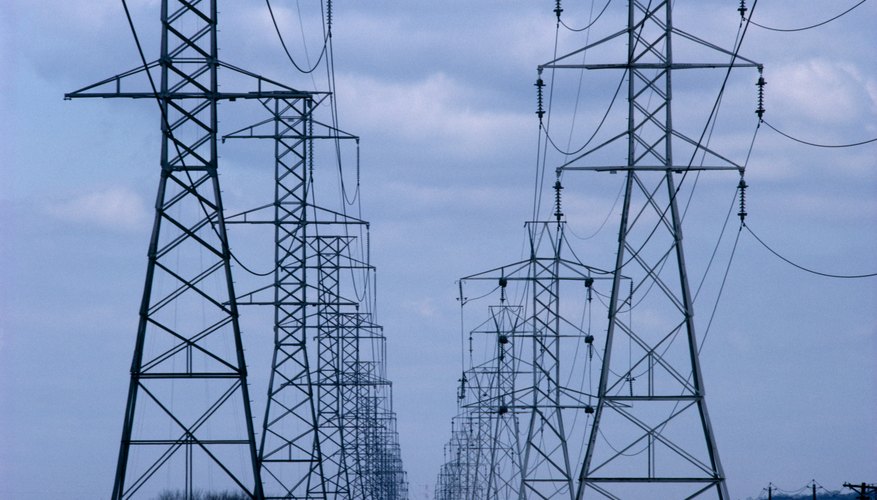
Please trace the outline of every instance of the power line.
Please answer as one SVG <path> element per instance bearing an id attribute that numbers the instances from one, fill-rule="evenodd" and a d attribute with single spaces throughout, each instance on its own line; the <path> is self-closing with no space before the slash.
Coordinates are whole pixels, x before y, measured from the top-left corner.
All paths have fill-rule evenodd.
<path id="1" fill-rule="evenodd" d="M 866 2 L 868 0 L 860 0 L 858 3 L 837 15 L 826 20 L 812 25 L 795 28 L 779 28 L 762 25 L 751 20 L 751 15 L 748 20 L 750 23 L 760 28 L 771 31 L 782 32 L 798 32 L 813 29 L 829 23 L 845 15 Z"/>
<path id="2" fill-rule="evenodd" d="M 327 43 L 328 37 L 324 35 L 323 47 L 317 61 L 313 65 L 310 69 L 305 69 L 298 65 L 288 49 L 280 30 L 273 10 L 269 0 L 265 0 L 275 30 L 288 59 L 299 72 L 306 74 L 310 74 L 318 68 L 327 51 Z"/>
<path id="3" fill-rule="evenodd" d="M 798 264 L 785 257 L 769 246 L 760 238 L 756 235 L 748 225 L 744 223 L 743 226 L 761 245 L 774 255 L 780 259 L 796 268 L 809 273 L 825 277 L 843 279 L 856 279 L 873 277 L 877 276 L 877 273 L 858 274 L 844 275 L 827 273 L 811 269 Z"/>
<path id="4" fill-rule="evenodd" d="M 563 20 L 559 18 L 559 23 L 563 26 L 568 30 L 572 32 L 580 32 L 585 31 L 592 27 L 602 16 L 606 11 L 613 0 L 608 0 L 607 2 L 595 18 L 592 20 L 585 26 L 581 28 L 573 28 L 566 24 Z M 592 5 L 593 8 L 593 2 Z"/>
<path id="5" fill-rule="evenodd" d="M 766 121 L 762 122 L 776 132 L 785 137 L 796 142 L 814 147 L 827 148 L 845 148 L 859 146 L 877 141 L 877 137 L 859 142 L 844 144 L 837 144 L 833 145 L 816 143 L 797 138 L 781 131 Z"/>

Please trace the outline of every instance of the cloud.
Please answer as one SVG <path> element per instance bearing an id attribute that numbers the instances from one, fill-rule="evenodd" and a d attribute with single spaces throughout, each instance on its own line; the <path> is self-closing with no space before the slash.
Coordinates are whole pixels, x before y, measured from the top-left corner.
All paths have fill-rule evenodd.
<path id="1" fill-rule="evenodd" d="M 769 78 L 775 90 L 768 97 L 768 103 L 773 102 L 778 109 L 778 115 L 816 120 L 822 123 L 841 124 L 861 121 L 868 114 L 874 115 L 877 111 L 877 82 L 851 63 L 842 61 L 833 61 L 819 58 L 806 60 L 778 67 Z"/>
<path id="2" fill-rule="evenodd" d="M 357 103 L 355 107 L 347 110 L 348 117 L 355 127 L 376 129 L 385 134 L 415 143 L 443 144 L 442 151 L 432 151 L 431 154 L 462 156 L 476 155 L 480 157 L 492 155 L 505 143 L 515 141 L 521 134 L 532 130 L 529 110 L 517 112 L 478 108 L 465 102 L 468 91 L 464 85 L 444 73 L 438 72 L 414 82 L 380 81 L 372 77 L 345 75 L 340 86 L 346 89 L 345 101 Z"/>
<path id="3" fill-rule="evenodd" d="M 435 318 L 437 311 L 433 298 L 422 298 L 420 299 L 416 299 L 408 300 L 403 303 L 404 308 L 415 313 L 423 318 Z"/>
<path id="4" fill-rule="evenodd" d="M 69 222 L 125 231 L 141 228 L 148 220 L 148 213 L 145 202 L 140 195 L 129 188 L 121 186 L 115 186 L 103 190 L 87 193 L 59 203 L 50 204 L 47 208 L 48 214 L 58 219 Z"/>

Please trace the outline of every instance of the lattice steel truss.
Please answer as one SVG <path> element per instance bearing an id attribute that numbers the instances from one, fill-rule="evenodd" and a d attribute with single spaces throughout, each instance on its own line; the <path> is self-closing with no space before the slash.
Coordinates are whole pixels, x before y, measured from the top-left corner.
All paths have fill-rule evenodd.
<path id="1" fill-rule="evenodd" d="M 131 371 L 131 377 L 112 499 L 159 495 L 156 476 L 172 490 L 192 496 L 196 490 L 221 489 L 260 499 L 262 494 L 235 295 L 230 263 L 230 254 L 218 176 L 217 144 L 218 102 L 225 100 L 260 98 L 267 94 L 306 100 L 308 94 L 221 62 L 217 56 L 217 1 L 161 1 L 161 58 L 66 95 L 65 98 L 155 98 L 161 111 L 161 171 L 142 302 Z M 219 92 L 219 69 L 230 71 L 255 84 L 245 92 Z"/>
<path id="2" fill-rule="evenodd" d="M 476 333 L 485 333 L 495 341 L 496 351 L 495 358 L 491 364 L 496 372 L 487 391 L 482 391 L 477 406 L 482 412 L 486 411 L 489 418 L 489 443 L 485 499 L 493 500 L 519 497 L 521 463 L 519 435 L 520 431 L 518 413 L 515 408 L 515 376 L 521 369 L 516 362 L 515 347 L 519 337 L 523 338 L 526 331 L 526 325 L 522 316 L 523 306 L 506 305 L 505 286 L 501 286 L 501 304 L 489 307 L 489 319 L 483 330 L 477 328 Z"/>
<path id="3" fill-rule="evenodd" d="M 275 277 L 273 285 L 259 288 L 245 295 L 242 304 L 271 305 L 275 308 L 275 344 L 274 359 L 259 454 L 267 498 L 326 499 L 371 498 L 404 498 L 405 488 L 397 435 L 388 440 L 379 434 L 396 425 L 390 397 L 390 384 L 385 380 L 384 337 L 381 327 L 370 322 L 370 314 L 359 312 L 361 303 L 354 285 L 344 278 L 354 272 L 374 272 L 369 263 L 353 258 L 351 248 L 357 238 L 351 235 L 367 222 L 310 203 L 307 197 L 312 196 L 313 142 L 318 139 L 341 140 L 358 138 L 317 122 L 312 115 L 320 100 L 298 101 L 275 99 L 263 102 L 264 109 L 272 109 L 272 117 L 230 134 L 226 138 L 273 139 L 275 147 L 275 202 L 237 215 L 233 222 L 263 224 L 261 213 L 273 206 L 275 234 Z M 386 478 L 395 474 L 401 479 L 391 489 Z M 258 298 L 273 289 L 272 300 Z"/>
<path id="4" fill-rule="evenodd" d="M 370 313 L 359 313 L 363 298 L 341 278 L 349 272 L 373 273 L 365 255 L 359 261 L 349 249 L 363 221 L 311 204 L 314 141 L 359 139 L 314 120 L 314 109 L 330 95 L 326 92 L 303 92 L 220 61 L 217 56 L 217 0 L 162 0 L 161 58 L 64 96 L 68 98 L 149 98 L 159 103 L 162 120 L 161 174 L 146 278 L 113 498 L 156 497 L 167 492 L 193 498 L 196 494 L 215 492 L 257 498 L 335 499 L 408 497 L 392 406 L 391 385 L 386 379 L 384 336 L 380 327 L 372 323 Z M 218 105 L 219 101 L 254 100 L 270 115 L 266 120 L 222 137 L 271 139 L 274 146 L 274 199 L 259 207 L 230 217 L 224 214 L 217 172 Z M 256 447 L 238 315 L 238 305 L 270 305 L 274 311 L 274 353 L 261 441 Z M 226 225 L 233 223 L 272 224 L 274 231 L 274 271 L 271 283 L 237 297 L 235 293 Z M 219 92 L 218 70 L 233 72 L 237 81 L 253 84 L 241 92 Z"/>
<path id="5" fill-rule="evenodd" d="M 490 358 L 467 370 L 461 381 L 461 411 L 454 421 L 455 432 L 446 448 L 446 460 L 438 479 L 437 498 L 574 498 L 575 461 L 581 456 L 580 446 L 571 451 L 568 443 L 584 440 L 589 420 L 579 416 L 592 414 L 592 395 L 582 386 L 586 381 L 587 365 L 577 358 L 578 350 L 594 339 L 586 327 L 574 320 L 561 304 L 561 295 L 589 290 L 597 279 L 608 279 L 608 273 L 586 265 L 565 255 L 569 250 L 559 205 L 561 185 L 557 183 L 556 221 L 528 222 L 529 259 L 461 279 L 462 283 L 482 281 L 498 283 L 501 304 L 489 308 L 489 319 L 473 330 L 473 334 L 484 334 L 492 340 Z M 526 306 L 507 304 L 506 288 L 513 283 Z M 578 314 L 580 303 L 573 307 Z"/>
<path id="6" fill-rule="evenodd" d="M 579 170 L 622 172 L 625 179 L 623 205 L 612 289 L 608 304 L 609 318 L 596 411 L 580 473 L 577 499 L 594 494 L 609 498 L 651 497 L 660 498 L 691 498 L 710 492 L 720 498 L 729 498 L 706 403 L 694 323 L 694 313 L 683 248 L 679 188 L 692 170 L 729 170 L 742 172 L 742 167 L 706 147 L 701 138 L 692 138 L 675 128 L 672 119 L 673 75 L 680 71 L 702 68 L 758 67 L 756 63 L 674 28 L 671 1 L 647 2 L 629 1 L 627 29 L 541 66 L 539 70 L 560 68 L 615 69 L 626 72 L 628 112 L 627 129 L 560 166 L 559 172 Z M 623 62 L 584 64 L 571 63 L 573 55 L 622 47 L 627 57 Z M 682 63 L 675 61 L 673 52 L 683 44 L 692 57 L 705 57 L 704 62 Z M 627 163 L 615 164 L 607 153 L 615 144 L 626 147 Z M 649 319 L 634 324 L 624 312 L 634 307 Z M 621 347 L 630 345 L 630 358 L 620 355 Z M 681 162 L 674 155 L 674 145 L 686 156 Z M 624 290 L 623 284 L 632 283 L 631 294 Z M 635 303 L 629 302 L 632 295 L 641 298 Z M 696 157 L 704 158 L 699 165 L 694 163 Z"/>

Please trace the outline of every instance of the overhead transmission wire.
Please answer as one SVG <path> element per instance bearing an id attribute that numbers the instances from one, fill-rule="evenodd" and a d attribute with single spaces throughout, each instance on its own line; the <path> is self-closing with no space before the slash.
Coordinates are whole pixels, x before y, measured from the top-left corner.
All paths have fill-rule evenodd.
<path id="1" fill-rule="evenodd" d="M 580 102 L 585 69 L 583 65 L 587 62 L 588 50 L 582 51 L 582 67 L 579 72 L 578 82 L 575 100 L 567 143 L 566 150 L 569 151 L 572 143 L 573 136 L 575 131 L 576 119 Z M 602 127 L 614 104 L 624 80 L 624 74 L 623 74 L 613 97 L 602 118 L 594 132 L 580 148 L 573 152 L 563 152 L 555 145 L 546 130 L 546 137 L 558 151 L 567 156 L 575 154 L 582 151 L 591 142 Z M 585 38 L 585 46 L 590 45 L 590 29 L 588 29 Z M 589 15 L 589 19 L 593 19 L 594 0 L 592 0 Z M 560 23 L 560 13 L 562 10 L 558 1 L 556 10 Z M 589 23 L 588 28 L 593 24 L 597 20 L 593 20 Z M 605 11 L 609 4 L 608 2 L 600 14 Z"/>
<path id="2" fill-rule="evenodd" d="M 581 28 L 575 28 L 571 27 L 565 23 L 562 19 L 559 19 L 560 23 L 568 30 L 572 32 L 580 32 L 588 30 L 600 19 L 612 2 L 614 0 L 607 0 L 606 4 L 603 7 L 595 19 L 592 15 L 588 24 Z M 593 1 L 592 3 L 591 15 L 593 13 Z"/>
<path id="3" fill-rule="evenodd" d="M 275 31 L 279 39 L 283 49 L 290 63 L 300 72 L 306 74 L 310 74 L 318 68 L 323 58 L 327 52 L 328 38 L 324 34 L 323 47 L 317 61 L 311 67 L 306 69 L 297 63 L 290 52 L 283 37 L 275 16 L 270 0 L 265 0 Z M 310 61 L 308 56 L 308 65 L 310 65 Z M 299 17 L 300 15 L 300 8 L 299 10 Z"/>
<path id="4" fill-rule="evenodd" d="M 593 140 L 600 131 L 613 108 L 629 70 L 625 69 L 620 79 L 609 105 L 606 110 L 597 126 L 591 135 L 584 144 L 575 150 L 569 150 L 569 143 L 566 150 L 561 149 L 554 141 L 548 132 L 548 128 L 543 128 L 547 140 L 558 153 L 565 156 L 570 156 L 575 155 L 583 151 Z M 577 109 L 579 101 L 579 96 L 577 94 L 575 108 Z M 570 141 L 573 133 L 574 121 L 570 131 Z"/>
<path id="5" fill-rule="evenodd" d="M 868 278 L 877 276 L 877 272 L 873 273 L 849 274 L 841 274 L 825 272 L 806 267 L 793 261 L 776 250 L 769 245 L 753 231 L 744 221 L 741 225 L 741 231 L 744 227 L 756 240 L 760 244 L 773 255 L 790 265 L 802 271 L 812 274 L 824 277 L 838 279 L 857 279 Z M 785 137 L 792 140 L 809 146 L 825 148 L 845 148 L 858 146 L 877 141 L 877 138 L 855 143 L 834 145 L 820 144 L 796 138 L 779 130 L 763 119 L 758 122 L 763 123 L 776 132 Z M 861 2 L 852 8 L 854 8 L 864 2 Z"/>
<path id="6" fill-rule="evenodd" d="M 860 0 L 860 1 L 844 11 L 826 20 L 811 25 L 794 28 L 780 28 L 763 25 L 751 20 L 751 14 L 747 20 L 753 25 L 766 30 L 778 32 L 798 32 L 813 29 L 829 23 L 845 15 L 866 2 L 868 0 Z"/>
<path id="7" fill-rule="evenodd" d="M 765 120 L 762 120 L 765 125 L 779 134 L 791 140 L 805 145 L 822 148 L 847 148 L 859 146 L 875 142 L 877 142 L 877 137 L 857 142 L 844 144 L 822 144 L 800 139 L 778 129 Z"/>
<path id="8" fill-rule="evenodd" d="M 750 228 L 748 224 L 744 224 L 743 227 L 766 249 L 775 256 L 790 265 L 800 270 L 816 275 L 830 278 L 845 279 L 855 279 L 868 278 L 877 276 L 877 272 L 873 273 L 853 274 L 836 274 L 819 271 L 806 267 L 795 262 L 784 256 L 770 246 L 764 241 Z"/>

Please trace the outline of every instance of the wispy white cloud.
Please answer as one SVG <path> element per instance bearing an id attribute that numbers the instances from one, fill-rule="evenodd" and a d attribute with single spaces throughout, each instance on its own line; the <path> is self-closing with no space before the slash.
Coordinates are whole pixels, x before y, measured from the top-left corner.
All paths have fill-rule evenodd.
<path id="1" fill-rule="evenodd" d="M 823 124 L 846 124 L 859 122 L 870 115 L 872 119 L 877 111 L 877 83 L 854 64 L 840 60 L 835 61 L 821 58 L 799 61 L 771 70 L 773 86 L 776 90 L 768 98 L 777 107 L 782 117 L 816 120 Z"/>
<path id="2" fill-rule="evenodd" d="M 141 196 L 130 188 L 122 186 L 116 186 L 105 189 L 91 192 L 49 205 L 46 209 L 48 214 L 60 220 L 118 230 L 132 230 L 141 228 L 148 220 L 148 210 Z"/>
<path id="3" fill-rule="evenodd" d="M 338 81 L 346 90 L 345 101 L 357 103 L 346 111 L 346 115 L 355 128 L 367 128 L 414 143 L 428 143 L 441 149 L 431 151 L 430 155 L 437 157 L 448 155 L 454 156 L 481 157 L 493 154 L 505 144 L 520 142 L 522 133 L 532 130 L 529 110 L 518 112 L 480 108 L 466 104 L 467 87 L 445 73 L 437 72 L 413 82 L 400 82 L 364 76 L 346 75 Z"/>
<path id="4" fill-rule="evenodd" d="M 415 313 L 422 318 L 432 318 L 436 316 L 437 310 L 433 298 L 428 297 L 424 298 L 408 300 L 403 303 L 404 308 Z"/>

